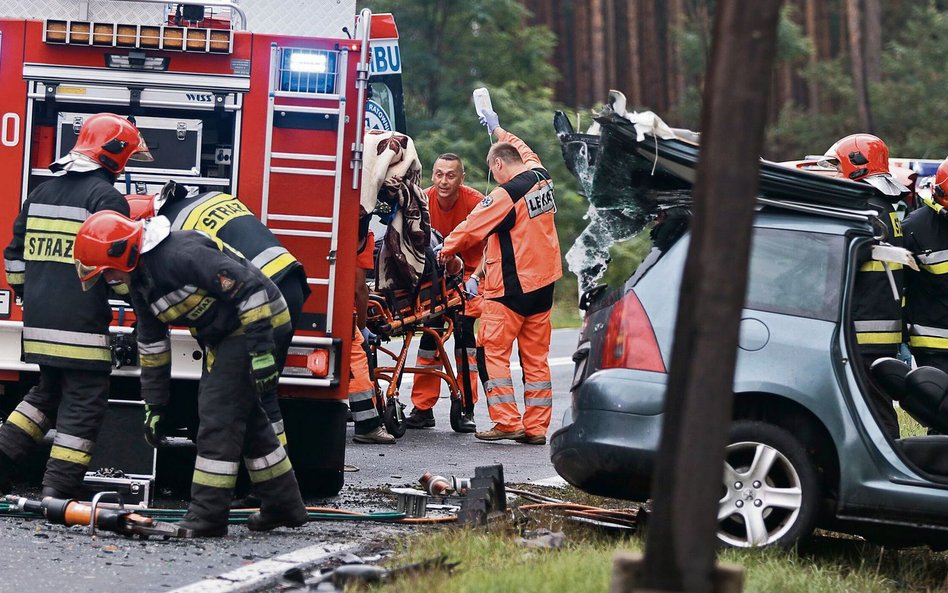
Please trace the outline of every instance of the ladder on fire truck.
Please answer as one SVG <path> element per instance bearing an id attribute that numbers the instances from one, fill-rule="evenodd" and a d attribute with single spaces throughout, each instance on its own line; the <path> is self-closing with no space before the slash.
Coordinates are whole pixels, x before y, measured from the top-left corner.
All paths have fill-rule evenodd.
<path id="1" fill-rule="evenodd" d="M 330 240 L 327 255 L 329 270 L 327 277 L 307 277 L 308 285 L 327 287 L 327 302 L 325 332 L 327 336 L 333 336 L 334 300 L 336 284 L 336 262 L 339 239 L 340 213 L 344 159 L 344 135 L 346 127 L 346 100 L 347 76 L 350 50 L 344 45 L 335 50 L 335 60 L 326 60 L 335 63 L 335 71 L 312 73 L 293 73 L 297 78 L 299 86 L 318 89 L 331 85 L 335 92 L 302 92 L 282 89 L 280 84 L 286 65 L 280 52 L 287 50 L 274 43 L 271 47 L 270 70 L 261 210 L 261 219 L 277 235 L 289 235 Z M 275 174 L 310 176 L 324 176 L 333 178 L 332 211 L 331 216 L 311 216 L 274 211 L 271 207 L 270 193 L 271 177 Z M 305 114 L 331 117 L 335 116 L 337 120 L 335 150 L 331 152 L 273 152 L 274 118 L 277 112 L 284 114 Z M 370 26 L 362 28 L 361 48 L 357 70 L 358 103 L 354 144 L 352 148 L 351 166 L 353 170 L 352 189 L 359 189 L 360 183 L 364 130 L 364 108 L 370 71 L 369 50 Z M 330 164 L 332 168 L 321 168 L 276 166 L 277 160 Z M 293 99 L 317 100 L 330 106 L 322 107 L 294 104 Z M 364 8 L 359 16 L 363 23 L 370 23 L 372 12 Z M 282 228 L 275 226 L 272 222 L 286 222 L 309 228 Z M 325 77 L 328 84 L 317 80 L 314 84 L 303 78 L 308 76 Z M 311 59 L 322 59 L 319 55 L 324 50 L 312 50 Z"/>

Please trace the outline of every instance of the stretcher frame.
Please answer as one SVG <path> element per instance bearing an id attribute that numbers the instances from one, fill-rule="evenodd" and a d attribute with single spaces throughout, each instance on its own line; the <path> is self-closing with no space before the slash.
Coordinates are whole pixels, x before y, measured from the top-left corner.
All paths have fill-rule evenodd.
<path id="1" fill-rule="evenodd" d="M 470 402 L 466 402 L 450 358 L 444 347 L 445 342 L 453 335 L 457 316 L 462 312 L 466 299 L 460 277 L 447 278 L 443 275 L 422 284 L 411 298 L 408 291 L 397 291 L 388 293 L 370 292 L 367 308 L 367 326 L 378 338 L 368 342 L 371 374 L 381 415 L 388 431 L 398 438 L 405 433 L 403 405 L 398 399 L 400 386 L 405 373 L 434 376 L 442 380 L 448 385 L 451 402 L 451 427 L 458 432 L 460 419 L 465 408 L 472 409 Z M 436 352 L 443 365 L 443 369 L 407 365 L 410 346 L 416 335 L 429 335 L 434 339 Z M 378 366 L 378 352 L 383 352 L 395 361 L 391 366 Z M 398 352 L 381 344 L 397 337 L 403 338 Z M 386 388 L 382 389 L 380 381 L 388 382 Z M 438 289 L 432 289 L 437 283 Z"/>

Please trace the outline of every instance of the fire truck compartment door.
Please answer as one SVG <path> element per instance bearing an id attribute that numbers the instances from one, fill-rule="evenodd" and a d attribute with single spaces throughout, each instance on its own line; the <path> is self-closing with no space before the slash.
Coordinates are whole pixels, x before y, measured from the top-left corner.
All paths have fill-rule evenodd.
<path id="1" fill-rule="evenodd" d="M 152 162 L 129 161 L 126 168 L 129 172 L 156 173 L 183 176 L 200 176 L 200 163 L 202 140 L 203 122 L 197 119 L 147 117 L 136 117 L 136 124 L 143 136 L 154 159 Z M 56 144 L 56 159 L 69 152 L 75 144 L 83 120 L 91 114 L 68 112 L 60 112 Z"/>

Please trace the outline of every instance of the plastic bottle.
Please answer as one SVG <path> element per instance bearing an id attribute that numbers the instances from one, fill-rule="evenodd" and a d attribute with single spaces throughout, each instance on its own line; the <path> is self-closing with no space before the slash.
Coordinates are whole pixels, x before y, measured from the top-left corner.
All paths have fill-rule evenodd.
<path id="1" fill-rule="evenodd" d="M 493 111 L 490 96 L 487 88 L 482 87 L 474 90 L 472 96 L 476 113 L 483 118 L 488 111 Z"/>

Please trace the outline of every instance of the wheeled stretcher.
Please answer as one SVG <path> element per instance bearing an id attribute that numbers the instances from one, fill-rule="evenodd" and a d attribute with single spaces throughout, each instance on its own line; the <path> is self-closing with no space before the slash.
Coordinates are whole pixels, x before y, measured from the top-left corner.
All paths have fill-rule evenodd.
<path id="1" fill-rule="evenodd" d="M 381 416 L 388 431 L 396 437 L 402 436 L 406 429 L 404 422 L 404 405 L 398 399 L 400 384 L 405 373 L 434 375 L 448 384 L 451 402 L 451 427 L 458 432 L 462 414 L 473 414 L 473 400 L 459 386 L 457 374 L 444 347 L 445 342 L 452 336 L 457 326 L 457 317 L 463 313 L 466 296 L 460 276 L 451 276 L 441 273 L 429 275 L 415 291 L 401 290 L 370 293 L 367 308 L 367 327 L 377 337 L 369 340 L 369 363 Z M 426 335 L 433 337 L 438 357 L 443 362 L 443 369 L 410 366 L 406 363 L 414 336 Z M 378 352 L 388 355 L 395 362 L 390 366 L 379 366 Z M 395 338 L 402 338 L 398 352 L 383 345 Z M 380 383 L 387 383 L 384 391 Z"/>

